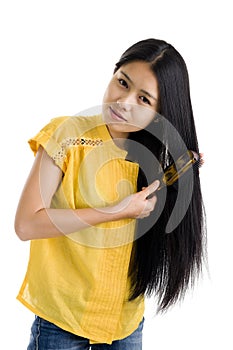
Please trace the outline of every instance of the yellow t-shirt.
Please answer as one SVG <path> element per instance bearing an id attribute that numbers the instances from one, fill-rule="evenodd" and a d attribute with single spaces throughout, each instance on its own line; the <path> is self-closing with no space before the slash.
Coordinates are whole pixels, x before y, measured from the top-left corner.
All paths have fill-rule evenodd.
<path id="1" fill-rule="evenodd" d="M 83 337 L 90 339 L 90 343 L 106 343 L 111 344 L 113 340 L 121 339 L 129 335 L 137 328 L 143 317 L 144 309 L 144 299 L 140 297 L 132 301 L 128 301 L 129 291 L 128 271 L 135 228 L 135 220 L 126 219 L 101 224 L 64 236 L 56 238 L 35 240 L 31 240 L 29 263 L 24 281 L 17 297 L 23 304 L 36 314 L 45 319 L 68 331 Z M 138 165 L 125 159 L 127 153 L 116 146 L 111 137 L 101 115 L 95 116 L 58 117 L 54 119 L 39 132 L 33 139 L 29 140 L 30 148 L 36 153 L 40 144 L 63 171 L 62 182 L 53 198 L 51 208 L 79 208 L 92 207 L 99 208 L 114 204 L 130 194 L 135 192 L 137 187 Z"/>

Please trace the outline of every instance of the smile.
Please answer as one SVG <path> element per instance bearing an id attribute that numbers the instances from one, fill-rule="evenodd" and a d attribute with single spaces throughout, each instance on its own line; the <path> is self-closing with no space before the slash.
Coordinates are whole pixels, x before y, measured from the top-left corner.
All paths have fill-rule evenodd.
<path id="1" fill-rule="evenodd" d="M 120 121 L 124 121 L 127 122 L 127 118 L 126 120 L 119 112 L 114 110 L 114 109 L 111 108 L 113 107 L 109 107 L 112 119 Z"/>

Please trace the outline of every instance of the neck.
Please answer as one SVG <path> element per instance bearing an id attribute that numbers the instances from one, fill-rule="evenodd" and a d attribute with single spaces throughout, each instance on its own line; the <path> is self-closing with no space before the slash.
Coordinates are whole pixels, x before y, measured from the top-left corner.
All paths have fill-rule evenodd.
<path id="1" fill-rule="evenodd" d="M 129 133 L 125 132 L 126 133 L 122 132 L 116 132 L 110 129 L 108 125 L 107 126 L 109 133 L 111 136 L 115 144 L 120 148 L 125 149 L 127 139 L 129 135 Z"/>

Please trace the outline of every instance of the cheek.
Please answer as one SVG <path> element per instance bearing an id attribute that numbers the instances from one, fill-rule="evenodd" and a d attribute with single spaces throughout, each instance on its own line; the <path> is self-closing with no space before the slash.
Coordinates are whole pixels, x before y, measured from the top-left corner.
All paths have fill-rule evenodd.
<path id="1" fill-rule="evenodd" d="M 136 126 L 141 129 L 146 127 L 152 122 L 155 117 L 155 111 L 143 110 L 135 112 L 134 117 L 134 122 L 135 126 Z"/>
<path id="2" fill-rule="evenodd" d="M 103 103 L 106 103 L 108 99 L 108 89 L 106 89 L 104 94 L 103 97 Z"/>
<path id="3" fill-rule="evenodd" d="M 117 100 L 119 96 L 118 92 L 116 88 L 112 82 L 110 82 L 104 94 L 103 101 L 105 103 L 109 102 L 113 102 Z"/>
<path id="4" fill-rule="evenodd" d="M 103 102 L 106 103 L 112 102 L 114 97 L 112 93 L 112 90 L 108 88 L 105 92 L 104 95 Z"/>

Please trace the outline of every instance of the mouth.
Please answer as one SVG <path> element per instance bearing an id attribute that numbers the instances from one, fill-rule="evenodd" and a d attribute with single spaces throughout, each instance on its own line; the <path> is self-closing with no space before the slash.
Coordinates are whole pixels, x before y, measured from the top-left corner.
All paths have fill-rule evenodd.
<path id="1" fill-rule="evenodd" d="M 121 113 L 120 114 L 117 110 L 113 109 L 110 105 L 109 109 L 110 109 L 111 116 L 114 120 L 123 121 L 127 122 L 127 119 L 122 116 Z"/>

